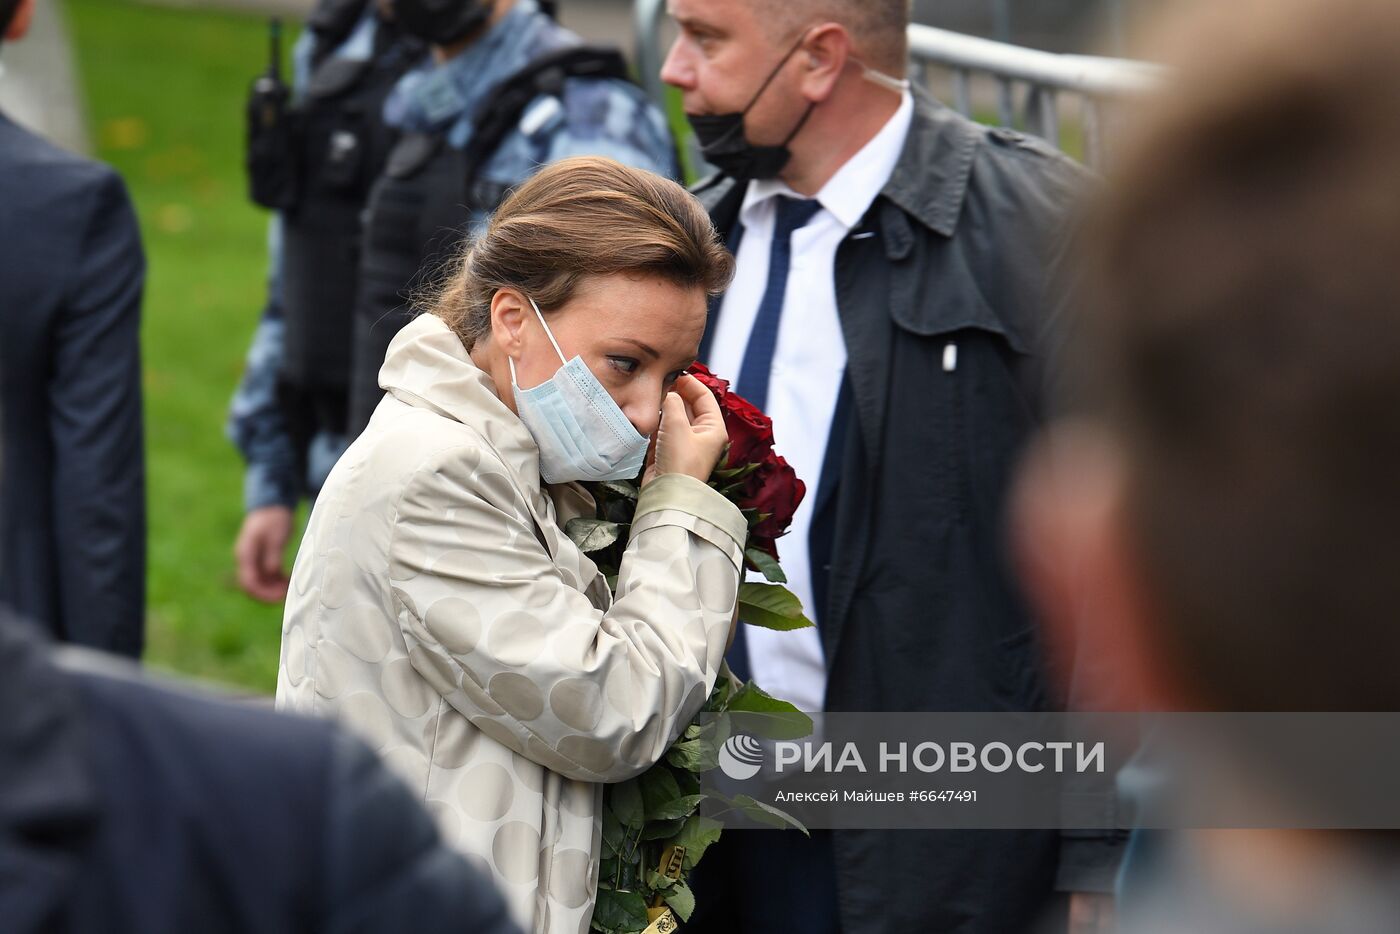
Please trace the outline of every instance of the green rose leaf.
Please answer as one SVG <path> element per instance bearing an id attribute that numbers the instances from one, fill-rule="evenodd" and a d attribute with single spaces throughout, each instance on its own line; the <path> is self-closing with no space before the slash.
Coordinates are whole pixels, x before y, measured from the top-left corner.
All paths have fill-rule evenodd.
<path id="1" fill-rule="evenodd" d="M 646 826 L 642 831 L 640 836 L 642 841 L 667 840 L 680 832 L 684 824 L 684 817 L 670 820 L 649 820 Z"/>
<path id="2" fill-rule="evenodd" d="M 754 582 L 745 582 L 740 584 L 738 599 L 740 619 L 745 623 L 772 630 L 787 631 L 811 627 L 813 623 L 804 616 L 801 604 L 797 597 L 780 584 L 769 584 Z"/>
<path id="3" fill-rule="evenodd" d="M 628 828 L 637 829 L 641 828 L 645 820 L 645 813 L 642 792 L 637 778 L 610 785 L 610 805 L 617 819 Z"/>
<path id="4" fill-rule="evenodd" d="M 600 862 L 600 870 L 599 872 L 600 886 L 605 886 L 611 883 L 614 878 L 619 874 L 619 860 L 614 857 L 605 857 Z"/>
<path id="5" fill-rule="evenodd" d="M 663 891 L 670 888 L 677 881 L 654 870 L 648 869 L 645 874 L 645 882 L 648 888 L 654 892 Z"/>
<path id="6" fill-rule="evenodd" d="M 621 534 L 622 524 L 601 519 L 581 517 L 570 519 L 565 527 L 566 533 L 578 548 L 585 553 L 599 551 L 617 542 Z"/>
<path id="7" fill-rule="evenodd" d="M 696 794 L 700 793 L 701 785 L 700 778 L 694 773 L 687 771 L 680 771 L 675 773 L 675 777 L 681 794 Z"/>
<path id="8" fill-rule="evenodd" d="M 626 499 L 635 501 L 638 497 L 638 490 L 630 481 L 603 481 L 599 485 L 602 489 L 607 491 L 612 494 Z"/>
<path id="9" fill-rule="evenodd" d="M 734 695 L 729 704 L 728 714 L 740 714 L 738 720 L 741 731 L 773 739 L 791 740 L 809 736 L 813 729 L 812 719 L 790 703 L 770 696 L 755 684 L 750 682 Z"/>
<path id="10" fill-rule="evenodd" d="M 610 806 L 605 804 L 603 812 L 602 843 L 603 842 L 603 856 L 620 856 L 625 847 L 627 834 L 625 828 Z"/>
<path id="11" fill-rule="evenodd" d="M 658 820 L 668 820 L 687 817 L 692 814 L 699 804 L 706 796 L 702 794 L 682 796 L 658 808 L 651 817 Z"/>
<path id="12" fill-rule="evenodd" d="M 735 683 L 726 663 L 722 663 L 720 676 L 716 680 L 715 686 L 701 711 L 712 713 L 722 711 L 726 705 L 735 688 Z"/>
<path id="13" fill-rule="evenodd" d="M 647 820 L 656 819 L 655 813 L 657 808 L 680 797 L 682 793 L 675 776 L 666 765 L 658 763 L 642 774 L 639 779 Z"/>
<path id="14" fill-rule="evenodd" d="M 734 797 L 731 803 L 751 818 L 762 823 L 781 829 L 797 829 L 809 836 L 811 836 L 803 824 L 781 809 L 741 794 Z"/>
<path id="15" fill-rule="evenodd" d="M 677 768 L 693 772 L 703 772 L 718 766 L 718 748 L 716 744 L 705 739 L 697 739 L 675 743 L 666 754 L 666 761 Z"/>
<path id="16" fill-rule="evenodd" d="M 641 893 L 599 888 L 592 918 L 592 929 L 608 934 L 640 934 L 649 924 L 646 901 Z"/>
<path id="17" fill-rule="evenodd" d="M 669 843 L 687 848 L 682 865 L 685 872 L 691 871 L 703 855 L 706 849 L 720 838 L 723 826 L 718 820 L 696 814 L 687 819 L 680 832 Z"/>
<path id="18" fill-rule="evenodd" d="M 768 581 L 779 584 L 787 583 L 787 578 L 777 560 L 766 552 L 756 548 L 747 548 L 744 553 L 747 559 L 764 577 Z"/>
<path id="19" fill-rule="evenodd" d="M 667 905 L 672 909 L 682 922 L 688 921 L 695 908 L 695 896 L 684 881 L 677 881 L 675 885 L 663 896 Z"/>
<path id="20" fill-rule="evenodd" d="M 754 683 L 750 681 L 734 695 L 728 706 L 728 712 L 767 713 L 788 713 L 801 714 L 800 710 L 790 703 L 769 695 Z"/>
<path id="21" fill-rule="evenodd" d="M 735 468 L 715 469 L 711 475 L 712 480 L 719 480 L 728 484 L 747 477 L 758 469 L 762 465 L 755 461 Z"/>

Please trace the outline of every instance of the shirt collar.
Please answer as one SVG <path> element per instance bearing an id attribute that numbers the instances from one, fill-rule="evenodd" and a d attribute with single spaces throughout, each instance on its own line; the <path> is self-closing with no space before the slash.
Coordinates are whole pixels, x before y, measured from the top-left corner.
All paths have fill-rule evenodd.
<path id="1" fill-rule="evenodd" d="M 857 226 L 892 175 L 901 153 L 912 122 L 913 109 L 913 95 L 907 90 L 902 92 L 900 105 L 883 127 L 851 158 L 828 181 L 816 195 L 816 200 L 848 230 Z M 746 226 L 752 223 L 760 207 L 779 195 L 803 199 L 779 178 L 754 180 L 749 183 L 741 208 L 741 219 Z"/>

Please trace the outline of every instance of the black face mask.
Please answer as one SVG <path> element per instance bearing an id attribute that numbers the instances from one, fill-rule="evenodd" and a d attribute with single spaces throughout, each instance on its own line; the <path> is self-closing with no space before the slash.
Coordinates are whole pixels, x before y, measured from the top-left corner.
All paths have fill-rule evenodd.
<path id="1" fill-rule="evenodd" d="M 806 39 L 805 34 L 780 61 L 741 112 L 713 115 L 687 114 L 687 118 L 695 133 L 705 159 L 738 182 L 776 177 L 792 157 L 788 146 L 805 124 L 815 106 L 815 102 L 809 104 L 803 115 L 782 143 L 774 145 L 755 145 L 746 138 L 744 128 L 745 117 L 778 73 Z"/>
<path id="2" fill-rule="evenodd" d="M 395 22 L 404 33 L 417 37 L 431 44 L 441 46 L 449 45 L 468 36 L 486 23 L 492 11 L 491 0 L 394 0 L 393 6 Z"/>

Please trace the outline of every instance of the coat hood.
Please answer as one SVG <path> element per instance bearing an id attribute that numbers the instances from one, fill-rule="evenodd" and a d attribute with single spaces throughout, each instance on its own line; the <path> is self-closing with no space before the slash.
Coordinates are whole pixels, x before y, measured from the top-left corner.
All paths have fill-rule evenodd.
<path id="1" fill-rule="evenodd" d="M 534 484 L 533 494 L 540 490 L 539 449 L 525 425 L 502 400 L 491 376 L 475 364 L 458 336 L 436 315 L 425 313 L 401 329 L 389 346 L 379 377 L 380 386 L 399 401 L 475 428 L 521 481 Z"/>

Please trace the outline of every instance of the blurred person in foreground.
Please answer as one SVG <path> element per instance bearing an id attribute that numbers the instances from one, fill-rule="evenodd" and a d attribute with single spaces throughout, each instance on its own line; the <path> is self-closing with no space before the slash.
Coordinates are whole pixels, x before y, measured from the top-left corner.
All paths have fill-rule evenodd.
<path id="1" fill-rule="evenodd" d="M 1386 0 L 1254 0 L 1209 6 L 1165 33 L 1159 56 L 1174 68 L 1170 91 L 1151 101 L 1088 225 L 1082 253 L 1085 300 L 1067 356 L 1067 417 L 1048 433 L 1024 473 L 1017 509 L 1022 570 L 1056 644 L 1102 657 L 1108 708 L 1171 711 L 1399 711 L 1400 477 L 1400 170 L 1400 7 Z M 1122 906 L 1124 930 L 1152 932 L 1355 932 L 1400 930 L 1400 844 L 1391 834 L 1260 830 L 1154 834 L 1155 856 Z M 1309 794 L 1286 770 L 1254 759 L 1236 742 L 1231 765 L 1254 780 L 1253 796 Z"/>
<path id="2" fill-rule="evenodd" d="M 408 319 L 411 295 L 429 284 L 466 234 L 479 232 L 506 193 L 546 164 L 572 155 L 597 154 L 674 177 L 679 170 L 664 116 L 626 76 L 626 65 L 615 50 L 591 45 L 555 22 L 538 0 L 324 0 L 319 13 L 359 9 L 362 23 L 311 71 L 303 108 L 323 115 L 334 110 L 355 123 L 366 143 L 357 151 L 351 180 L 334 191 L 334 179 L 346 174 L 338 164 L 338 133 L 323 133 L 310 140 L 325 157 L 307 161 L 309 186 L 302 200 L 333 201 L 338 208 L 307 204 L 288 214 L 274 256 L 271 296 L 230 415 L 230 431 L 246 460 L 245 519 L 234 548 L 241 588 L 257 599 L 273 603 L 286 597 L 285 551 L 298 501 L 316 495 L 332 465 L 363 427 L 383 394 L 378 377 L 389 342 Z M 347 62 L 370 62 L 353 90 L 342 89 Z M 366 22 L 373 23 L 373 43 L 365 44 Z M 312 26 L 334 18 L 318 14 Z"/>
<path id="3" fill-rule="evenodd" d="M 1086 173 L 1049 145 L 1010 130 L 983 128 L 940 104 L 907 80 L 909 5 L 905 0 L 670 0 L 679 32 L 661 76 L 678 89 L 705 156 L 721 171 L 695 189 L 736 256 L 735 282 L 713 307 L 700 359 L 773 418 L 778 450 L 812 486 L 783 544 L 784 570 L 818 628 L 778 634 L 743 625 L 728 662 L 736 673 L 809 711 L 1042 711 L 1064 706 L 1047 684 L 1036 635 L 1010 568 L 1003 513 L 1013 466 L 1041 416 L 1043 368 L 1059 301 L 1051 271 Z M 702 907 L 687 927 L 695 932 L 766 931 L 793 924 L 812 934 L 929 930 L 1003 934 L 1043 920 L 1061 929 L 1071 913 L 1086 926 L 1105 911 L 1118 854 L 1112 834 L 1065 838 L 1053 831 L 887 831 L 854 829 L 798 835 L 758 830 L 726 834 L 695 876 Z"/>
<path id="4" fill-rule="evenodd" d="M 145 265 L 136 218 L 123 182 L 111 168 L 56 148 L 0 114 L 0 373 L 0 417 L 3 421 L 3 453 L 11 468 L 0 487 L 0 508 L 6 520 L 0 531 L 0 603 L 43 625 L 58 639 L 139 658 L 144 640 L 146 528 L 139 332 Z M 29 27 L 34 0 L 0 0 L 0 34 L 5 42 L 21 39 Z"/>
<path id="5" fill-rule="evenodd" d="M 431 819 L 396 777 L 361 742 L 326 724 L 160 685 L 140 676 L 128 663 L 82 648 L 55 649 L 29 624 L 0 610 L 0 929 L 9 934 L 64 932 L 339 934 L 403 931 L 473 934 L 518 934 L 493 886 L 439 839 Z"/>

